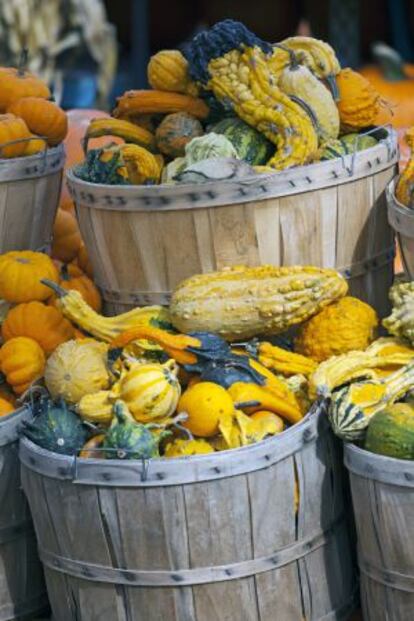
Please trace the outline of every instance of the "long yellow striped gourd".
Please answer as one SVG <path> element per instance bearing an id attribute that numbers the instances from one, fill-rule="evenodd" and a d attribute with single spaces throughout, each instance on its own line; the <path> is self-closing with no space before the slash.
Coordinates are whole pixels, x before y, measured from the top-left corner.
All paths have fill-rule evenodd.
<path id="1" fill-rule="evenodd" d="M 283 40 L 280 45 L 294 52 L 300 62 L 306 66 L 317 76 L 322 79 L 337 75 L 341 68 L 338 60 L 332 47 L 327 43 L 312 37 L 298 36 L 294 36 Z"/>
<path id="2" fill-rule="evenodd" d="M 124 139 L 126 143 L 131 143 L 136 144 L 151 150 L 155 150 L 155 138 L 151 132 L 128 121 L 117 119 L 111 117 L 109 118 L 96 118 L 91 120 L 87 129 L 85 136 L 85 140 L 103 136 L 116 136 Z"/>
<path id="3" fill-rule="evenodd" d="M 181 283 L 174 291 L 170 307 L 171 321 L 178 330 L 185 333 L 201 331 L 215 333 L 228 340 L 238 340 L 247 339 L 259 334 L 276 334 L 307 319 L 316 313 L 327 304 L 345 295 L 348 287 L 343 277 L 335 270 L 312 267 L 277 267 L 269 266 L 252 267 L 237 266 L 214 273 L 193 276 Z"/>

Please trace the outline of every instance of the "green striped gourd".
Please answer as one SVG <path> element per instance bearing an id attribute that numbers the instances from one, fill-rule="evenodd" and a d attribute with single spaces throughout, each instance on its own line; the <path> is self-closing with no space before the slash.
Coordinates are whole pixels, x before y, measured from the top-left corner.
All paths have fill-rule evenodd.
<path id="1" fill-rule="evenodd" d="M 242 120 L 235 117 L 222 119 L 208 129 L 217 134 L 222 134 L 232 143 L 236 150 L 239 158 L 244 160 L 252 165 L 263 165 L 270 159 L 275 150 L 274 145 L 262 134 L 253 127 L 249 125 Z"/>

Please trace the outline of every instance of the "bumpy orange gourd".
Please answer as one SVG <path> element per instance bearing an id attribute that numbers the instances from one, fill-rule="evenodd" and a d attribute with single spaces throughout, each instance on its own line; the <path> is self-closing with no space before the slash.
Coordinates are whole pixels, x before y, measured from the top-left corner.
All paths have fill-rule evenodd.
<path id="1" fill-rule="evenodd" d="M 80 249 L 82 241 L 76 218 L 68 211 L 58 209 L 55 220 L 53 230 L 53 235 L 52 256 L 57 259 L 64 262 L 70 262 L 76 258 Z"/>
<path id="2" fill-rule="evenodd" d="M 5 416 L 9 414 L 14 411 L 15 408 L 13 406 L 9 401 L 0 397 L 0 416 Z"/>
<path id="3" fill-rule="evenodd" d="M 99 312 L 102 306 L 102 302 L 100 294 L 97 288 L 91 279 L 75 264 L 63 264 L 60 269 L 59 277 L 60 275 L 59 285 L 66 290 L 74 290 L 78 291 L 86 302 L 94 311 Z M 49 301 L 50 304 L 57 306 L 57 297 L 54 295 Z"/>
<path id="4" fill-rule="evenodd" d="M 52 260 L 46 255 L 42 253 L 31 251 L 12 251 L 7 253 L 0 255 L 0 298 L 12 303 L 16 303 L 27 302 L 35 300 L 41 301 L 49 298 L 52 294 L 52 290 L 40 282 L 41 279 L 48 279 L 55 283 L 59 281 L 58 271 Z"/>
<path id="5" fill-rule="evenodd" d="M 197 96 L 198 90 L 195 84 L 191 81 L 188 70 L 188 63 L 186 59 L 179 50 L 161 50 L 150 58 L 147 69 L 148 81 L 151 87 L 156 90 L 167 91 Z"/>
<path id="6" fill-rule="evenodd" d="M 339 100 L 337 103 L 340 116 L 341 128 L 347 131 L 356 131 L 374 124 L 380 108 L 381 99 L 379 94 L 371 84 L 365 77 L 349 68 L 346 68 L 341 70 L 336 77 L 339 94 Z"/>
<path id="7" fill-rule="evenodd" d="M 203 100 L 192 96 L 158 90 L 132 90 L 124 93 L 124 95 L 117 100 L 117 105 L 113 113 L 116 118 L 123 118 L 129 115 L 152 113 L 166 114 L 185 111 L 199 119 L 203 119 L 207 117 L 209 113 L 209 108 Z"/>
<path id="8" fill-rule="evenodd" d="M 399 202 L 407 207 L 412 207 L 412 203 L 414 188 L 414 126 L 407 130 L 405 136 L 405 140 L 409 147 L 411 153 L 410 158 L 405 168 L 398 179 L 395 192 L 396 197 Z"/>
<path id="9" fill-rule="evenodd" d="M 331 357 L 356 350 L 365 350 L 370 343 L 375 339 L 378 320 L 375 310 L 365 303 L 353 297 L 348 296 L 326 307 L 319 313 L 302 325 L 295 341 L 295 351 L 312 359 L 321 362 Z"/>
<path id="10" fill-rule="evenodd" d="M 15 393 L 19 395 L 25 392 L 33 382 L 42 377 L 45 369 L 45 356 L 43 351 L 39 344 L 34 340 L 24 336 L 11 339 L 4 344 L 0 350 L 0 367 L 1 371 L 6 377 L 7 382 L 12 388 Z"/>
<path id="11" fill-rule="evenodd" d="M 30 132 L 24 120 L 19 118 L 12 114 L 0 114 L 0 158 L 15 158 L 23 155 L 25 151 L 27 143 L 23 141 L 31 136 Z M 16 141 L 15 144 L 7 144 Z"/>
<path id="12" fill-rule="evenodd" d="M 0 94 L 0 112 L 6 111 L 7 107 L 15 101 L 25 97 L 33 96 L 48 99 L 51 95 L 49 88 L 41 79 L 25 70 L 26 59 L 23 53 L 21 65 L 19 68 L 7 67 L 0 67 L 0 81 L 1 85 Z"/>
<path id="13" fill-rule="evenodd" d="M 62 142 L 66 135 L 68 130 L 68 125 L 66 113 L 55 103 L 40 97 L 25 97 L 14 102 L 7 108 L 7 112 L 9 112 L 24 120 L 30 131 L 38 135 L 46 137 L 48 142 L 49 146 L 54 146 Z"/>
<path id="14" fill-rule="evenodd" d="M 8 313 L 2 325 L 1 329 L 3 340 L 7 341 L 16 337 L 22 336 L 31 338 L 37 342 L 42 348 L 46 354 L 50 354 L 55 350 L 57 346 L 64 342 L 74 338 L 74 329 L 72 325 L 63 315 L 58 309 L 37 301 L 19 304 L 11 309 Z"/>

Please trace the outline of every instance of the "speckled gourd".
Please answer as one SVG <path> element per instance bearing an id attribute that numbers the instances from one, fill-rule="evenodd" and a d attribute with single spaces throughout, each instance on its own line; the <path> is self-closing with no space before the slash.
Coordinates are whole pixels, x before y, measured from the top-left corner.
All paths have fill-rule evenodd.
<path id="1" fill-rule="evenodd" d="M 391 315 L 383 320 L 383 324 L 390 334 L 407 340 L 412 345 L 414 345 L 414 281 L 412 282 L 395 284 L 389 291 L 389 296 L 392 303 L 392 310 Z"/>
<path id="2" fill-rule="evenodd" d="M 260 334 L 268 335 L 283 332 L 288 328 L 304 321 L 321 310 L 324 306 L 346 294 L 349 285 L 336 270 L 302 266 L 282 267 L 267 265 L 259 267 L 237 266 L 218 272 L 193 276 L 179 284 L 173 294 L 170 306 L 170 314 L 173 325 L 181 332 L 209 332 L 218 334 L 227 340 L 233 341 L 247 339 Z"/>
<path id="3" fill-rule="evenodd" d="M 411 390 L 414 382 L 414 362 L 403 367 L 387 378 L 382 380 L 367 380 L 363 382 L 357 382 L 345 387 L 333 394 L 329 410 L 329 417 L 334 433 L 339 437 L 345 440 L 355 440 L 364 437 L 366 429 L 372 416 L 384 408 L 390 405 L 402 397 Z"/>

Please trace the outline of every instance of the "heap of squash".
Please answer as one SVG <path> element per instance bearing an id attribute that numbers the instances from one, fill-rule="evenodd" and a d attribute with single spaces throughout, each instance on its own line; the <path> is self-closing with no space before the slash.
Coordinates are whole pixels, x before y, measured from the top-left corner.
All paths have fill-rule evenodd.
<path id="1" fill-rule="evenodd" d="M 26 58 L 23 52 L 21 64 L 18 68 L 6 67 L 0 67 L 0 79 L 1 83 L 0 96 L 0 158 L 13 158 L 33 155 L 46 149 L 57 145 L 63 141 L 67 132 L 67 120 L 66 113 L 50 99 L 51 95 L 49 88 L 41 79 L 25 70 Z"/>
<path id="2" fill-rule="evenodd" d="M 283 432 L 287 427 L 299 423 L 316 399 L 330 399 L 329 415 L 335 431 L 343 438 L 362 438 L 373 414 L 405 397 L 414 385 L 413 318 L 406 312 L 414 296 L 413 285 L 401 285 L 391 291 L 395 310 L 385 323 L 393 336 L 376 339 L 378 321 L 375 311 L 364 303 L 347 295 L 347 282 L 334 270 L 311 267 L 236 267 L 215 273 L 193 276 L 176 287 L 169 309 L 155 306 L 134 309 L 112 318 L 100 315 L 100 297 L 91 280 L 71 266 L 57 266 L 47 255 L 25 251 L 0 255 L 0 296 L 2 303 L 0 367 L 4 380 L 1 389 L 0 412 L 7 416 L 24 400 L 32 402 L 36 418 L 26 426 L 25 434 L 42 447 L 56 452 L 91 457 L 127 459 L 192 455 L 239 448 Z M 279 339 L 294 329 L 296 333 L 290 349 Z"/>
<path id="3" fill-rule="evenodd" d="M 382 102 L 379 94 L 364 77 L 348 68 L 341 69 L 333 49 L 327 43 L 308 37 L 291 37 L 274 46 L 261 41 L 242 24 L 231 20 L 226 20 L 197 35 L 183 51 L 163 50 L 152 57 L 148 65 L 148 81 L 153 90 L 131 90 L 120 97 L 111 120 L 92 119 L 86 138 L 113 134 L 126 140 L 124 145 L 115 145 L 89 152 L 84 163 L 75 173 L 86 181 L 108 184 L 149 184 L 206 180 L 214 177 L 214 171 L 223 169 L 223 158 L 232 161 L 240 175 L 278 170 L 322 160 L 335 158 L 375 145 L 378 140 L 363 133 L 375 126 Z"/>

